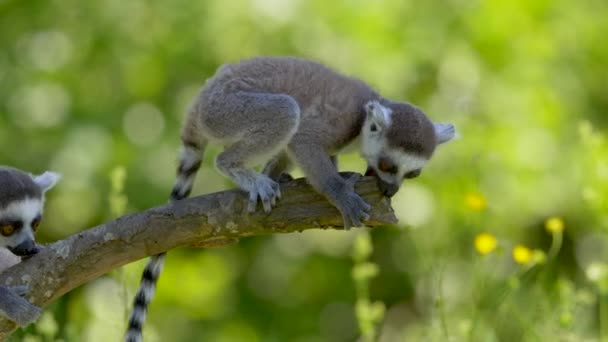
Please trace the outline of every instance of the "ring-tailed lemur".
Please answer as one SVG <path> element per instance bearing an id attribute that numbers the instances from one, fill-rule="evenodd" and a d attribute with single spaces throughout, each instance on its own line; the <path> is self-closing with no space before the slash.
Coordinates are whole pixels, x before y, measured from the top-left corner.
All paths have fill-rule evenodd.
<path id="1" fill-rule="evenodd" d="M 35 232 L 40 224 L 42 217 L 45 193 L 56 184 L 60 177 L 57 173 L 47 171 L 37 177 L 14 168 L 0 166 L 0 247 L 4 247 L 17 256 L 26 257 L 36 254 L 38 250 L 34 237 Z M 35 321 L 41 313 L 41 309 L 33 305 L 23 298 L 28 290 L 27 286 L 8 287 L 0 285 L 0 314 L 21 326 L 25 326 Z M 2 258 L 2 272 L 16 262 L 5 254 Z"/>
<path id="2" fill-rule="evenodd" d="M 361 226 L 363 221 L 368 219 L 370 207 L 354 190 L 355 177 L 344 179 L 339 175 L 333 158 L 347 145 L 359 137 L 361 141 L 361 151 L 369 166 L 369 172 L 377 177 L 379 187 L 386 196 L 394 195 L 404 179 L 418 176 L 438 145 L 452 139 L 455 131 L 452 124 L 435 124 L 418 108 L 408 103 L 396 102 L 383 98 L 362 81 L 342 75 L 316 62 L 290 57 L 260 57 L 222 66 L 206 84 L 192 105 L 182 131 L 183 148 L 171 200 L 179 200 L 188 196 L 208 142 L 216 142 L 226 147 L 216 160 L 217 169 L 249 194 L 248 212 L 254 211 L 259 199 L 265 212 L 269 212 L 281 195 L 277 180 L 294 163 L 302 169 L 309 183 L 339 209 L 344 221 L 344 227 Z M 126 342 L 141 341 L 141 328 L 166 254 L 160 254 L 151 258 L 144 271 L 126 336 Z M 255 172 L 250 166 L 267 163 L 262 173 Z"/>

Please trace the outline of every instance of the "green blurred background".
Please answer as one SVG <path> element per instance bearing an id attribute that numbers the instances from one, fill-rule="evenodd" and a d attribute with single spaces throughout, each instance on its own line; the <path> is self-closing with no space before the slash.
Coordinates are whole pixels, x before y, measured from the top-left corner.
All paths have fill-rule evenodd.
<path id="1" fill-rule="evenodd" d="M 110 220 L 121 211 L 116 204 L 128 197 L 127 212 L 134 212 L 165 203 L 173 182 L 180 122 L 191 99 L 220 64 L 258 55 L 294 55 L 316 59 L 347 74 L 362 78 L 390 99 L 407 100 L 423 108 L 434 120 L 455 123 L 462 137 L 440 148 L 422 176 L 405 184 L 393 200 L 400 225 L 371 231 L 374 251 L 370 259 L 380 271 L 370 284 L 370 297 L 387 308 L 378 330 L 379 341 L 608 341 L 608 144 L 605 133 L 608 122 L 608 4 L 605 0 L 333 1 L 312 0 L 160 1 L 0 0 L 0 163 L 36 172 L 51 169 L 63 173 L 64 180 L 49 193 L 45 219 L 38 238 L 47 243 Z M 145 330 L 146 341 L 356 341 L 359 335 L 354 307 L 357 296 L 351 275 L 353 238 L 362 232 L 319 231 L 244 239 L 237 245 L 219 249 L 171 251 Z M 40 323 L 14 335 L 14 341 L 119 341 L 144 260 L 76 289 L 50 306 Z M 233 187 L 212 168 L 217 147 L 209 148 L 193 194 L 201 194 Z M 341 170 L 364 171 L 365 165 L 356 155 L 341 157 Z M 111 173 L 117 174 L 126 169 L 125 190 L 112 194 Z M 520 245 L 517 263 L 511 252 Z"/>

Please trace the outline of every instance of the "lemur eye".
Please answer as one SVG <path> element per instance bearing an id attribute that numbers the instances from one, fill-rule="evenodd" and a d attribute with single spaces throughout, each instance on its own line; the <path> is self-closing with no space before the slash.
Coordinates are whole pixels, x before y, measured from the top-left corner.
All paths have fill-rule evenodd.
<path id="1" fill-rule="evenodd" d="M 405 178 L 409 179 L 417 177 L 420 175 L 421 171 L 422 170 L 418 169 L 409 172 L 404 175 L 404 179 Z"/>
<path id="2" fill-rule="evenodd" d="M 381 159 L 378 164 L 378 169 L 383 172 L 385 172 L 391 174 L 395 174 L 399 171 L 398 170 L 397 166 L 393 164 L 389 161 L 385 159 Z"/>
<path id="3" fill-rule="evenodd" d="M 14 233 L 15 229 L 15 228 L 13 225 L 9 224 L 5 224 L 1 226 L 0 227 L 0 233 L 4 236 L 8 236 Z"/>
<path id="4" fill-rule="evenodd" d="M 38 217 L 36 218 L 32 221 L 31 226 L 34 231 L 36 231 L 39 225 L 40 225 L 41 219 L 42 218 Z"/>
<path id="5" fill-rule="evenodd" d="M 374 124 L 372 123 L 370 127 L 370 131 L 372 132 L 376 132 L 377 130 L 376 124 Z"/>

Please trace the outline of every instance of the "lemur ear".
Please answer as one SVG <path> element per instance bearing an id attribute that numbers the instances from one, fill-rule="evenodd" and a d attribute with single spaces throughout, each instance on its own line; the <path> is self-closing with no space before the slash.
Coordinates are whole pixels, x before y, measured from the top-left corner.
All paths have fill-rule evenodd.
<path id="1" fill-rule="evenodd" d="M 377 101 L 370 101 L 365 104 L 365 109 L 367 116 L 368 120 L 370 120 L 372 124 L 376 125 L 378 129 L 382 129 L 386 128 L 390 125 L 391 119 L 391 110 L 381 104 Z"/>
<path id="2" fill-rule="evenodd" d="M 452 124 L 434 123 L 435 132 L 438 140 L 438 144 L 442 144 L 451 140 L 454 138 L 456 133 L 454 125 Z"/>
<path id="3" fill-rule="evenodd" d="M 44 193 L 50 189 L 60 180 L 61 176 L 60 174 L 54 172 L 48 171 L 47 171 L 42 174 L 37 176 L 32 176 L 33 180 L 41 189 L 43 193 Z"/>

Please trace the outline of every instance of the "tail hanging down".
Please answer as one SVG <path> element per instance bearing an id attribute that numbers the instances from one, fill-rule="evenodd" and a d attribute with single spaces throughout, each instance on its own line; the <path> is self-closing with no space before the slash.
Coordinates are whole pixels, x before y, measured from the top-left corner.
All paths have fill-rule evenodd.
<path id="1" fill-rule="evenodd" d="M 142 342 L 142 335 L 143 325 L 145 321 L 148 306 L 154 296 L 156 284 L 162 270 L 166 257 L 166 253 L 162 253 L 157 255 L 151 256 L 143 272 L 139 288 L 136 294 L 125 337 L 125 342 Z M 195 176 L 201 164 L 201 156 L 205 145 L 187 143 L 184 139 L 184 147 L 182 151 L 175 184 L 171 193 L 169 202 L 180 200 L 186 198 L 191 192 Z"/>

